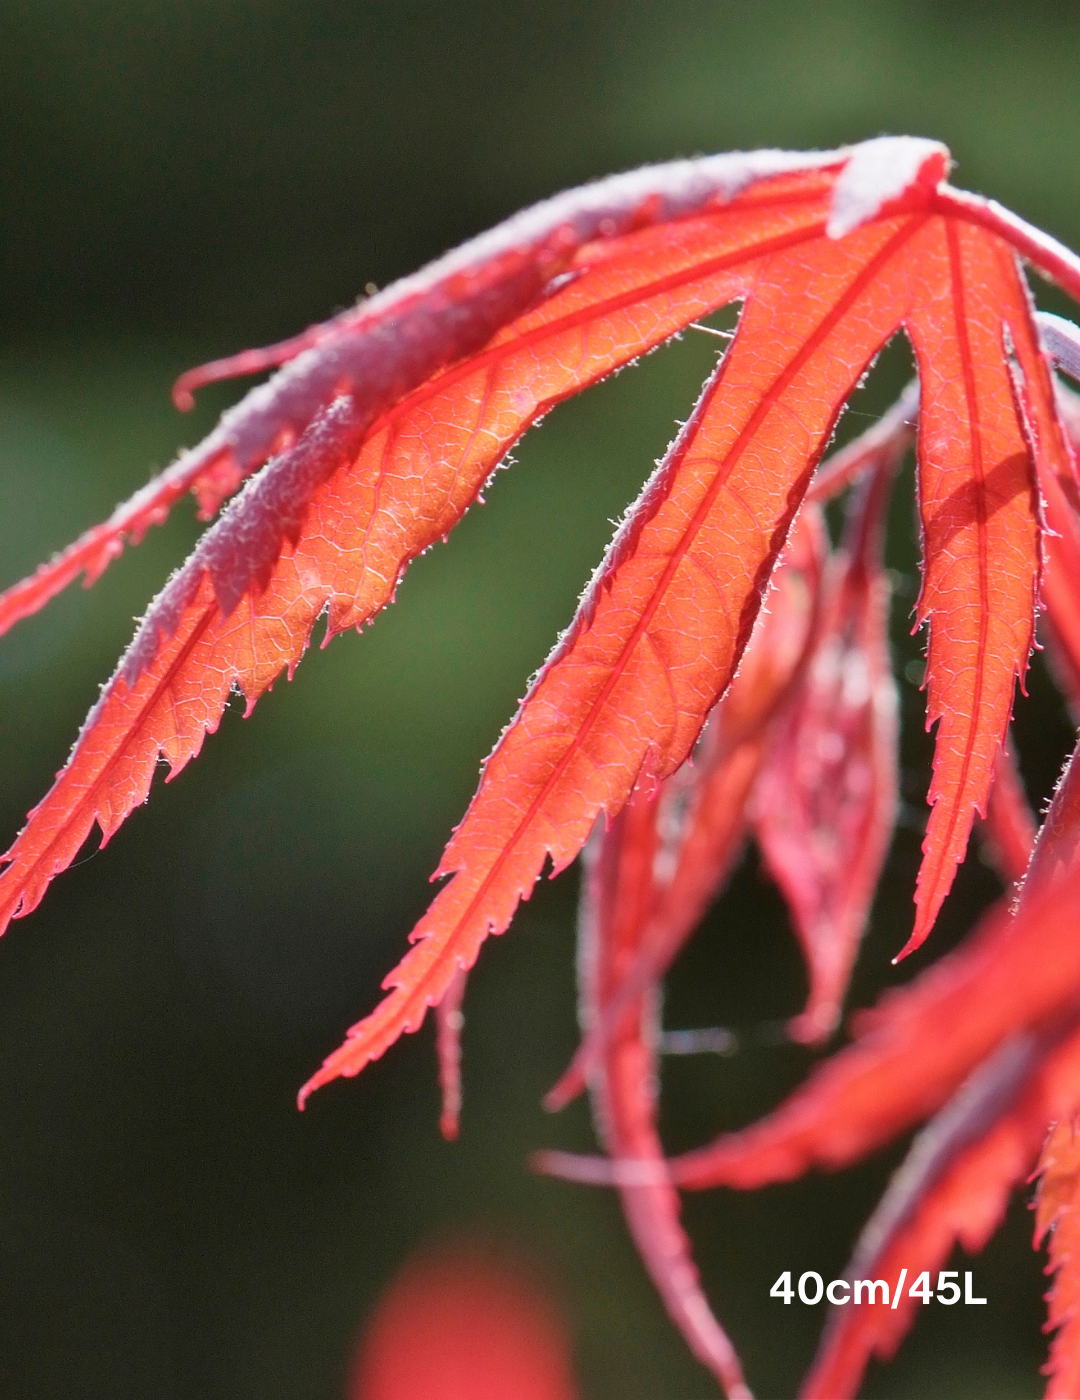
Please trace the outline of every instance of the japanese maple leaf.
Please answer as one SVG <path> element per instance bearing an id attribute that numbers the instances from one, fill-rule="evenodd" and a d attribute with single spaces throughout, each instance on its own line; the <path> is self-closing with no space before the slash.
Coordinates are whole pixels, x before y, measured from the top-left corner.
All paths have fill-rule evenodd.
<path id="1" fill-rule="evenodd" d="M 759 816 L 756 828 L 793 907 L 811 966 L 811 1033 L 834 1021 L 888 825 L 887 730 L 867 696 L 883 695 L 880 598 L 865 550 L 822 571 L 806 653 L 739 743 L 725 748 L 722 717 L 786 542 L 845 403 L 885 342 L 903 329 L 918 370 L 918 497 L 925 559 L 916 620 L 928 627 L 927 722 L 936 725 L 934 772 L 910 950 L 928 937 L 978 814 L 986 813 L 1014 700 L 1030 654 L 1042 564 L 1048 617 L 1069 675 L 1080 676 L 1074 523 L 1077 476 L 1045 350 L 1068 368 L 1069 323 L 1036 322 L 1019 257 L 1080 298 L 1080 261 L 997 205 L 950 187 L 947 150 L 932 141 L 887 137 L 823 155 L 768 152 L 677 162 L 610 179 L 541 204 L 320 327 L 184 376 L 176 399 L 219 377 L 284 366 L 226 415 L 208 439 L 32 577 L 0 596 L 0 631 L 32 612 L 81 572 L 91 579 L 190 488 L 207 516 L 247 482 L 153 603 L 80 734 L 69 761 L 2 861 L 0 923 L 30 913 L 97 824 L 104 843 L 148 792 L 159 756 L 177 773 L 198 751 L 236 686 L 251 706 L 284 670 L 292 674 L 322 613 L 328 636 L 374 618 L 412 558 L 452 529 L 516 439 L 549 408 L 728 302 L 742 302 L 737 332 L 689 417 L 618 531 L 577 612 L 485 766 L 480 786 L 435 875 L 448 878 L 384 986 L 389 993 L 300 1092 L 359 1071 L 440 1002 L 445 1130 L 456 1124 L 456 1032 L 464 977 L 487 934 L 502 932 L 548 862 L 555 874 L 576 857 L 598 820 L 616 833 L 609 862 L 642 872 L 641 851 L 672 856 L 670 879 L 650 874 L 629 924 L 620 913 L 638 876 L 617 877 L 599 926 L 590 1056 L 577 1067 L 613 1105 L 608 1145 L 645 1175 L 616 1176 L 625 1188 L 655 1187 L 635 1231 L 674 1316 L 693 1296 L 669 1183 L 745 1185 L 847 1160 L 944 1107 L 1005 1036 L 1033 1036 L 1029 1075 L 1054 1075 L 1080 968 L 1062 930 L 1080 894 L 1072 874 L 1056 889 L 1031 875 L 1028 899 L 891 1004 L 774 1119 L 667 1167 L 654 1137 L 645 1027 L 657 980 L 722 877 L 749 813 L 750 781 L 786 762 L 803 812 L 789 832 Z M 833 486 L 870 474 L 869 499 L 908 418 L 903 409 L 829 471 Z M 810 803 L 801 752 L 805 736 L 833 741 L 840 800 Z M 829 648 L 874 678 L 867 693 L 822 685 Z M 661 823 L 683 781 L 694 812 L 669 850 Z M 715 737 L 701 748 L 701 779 L 678 778 L 715 708 Z M 823 858 L 833 842 L 863 844 L 864 855 L 847 863 Z M 721 822 L 705 791 L 742 793 Z M 658 1262 L 662 1226 L 684 1284 Z M 738 1369 L 716 1363 L 724 1385 L 738 1393 Z M 1069 1097 L 1041 1091 L 1039 1114 Z"/>

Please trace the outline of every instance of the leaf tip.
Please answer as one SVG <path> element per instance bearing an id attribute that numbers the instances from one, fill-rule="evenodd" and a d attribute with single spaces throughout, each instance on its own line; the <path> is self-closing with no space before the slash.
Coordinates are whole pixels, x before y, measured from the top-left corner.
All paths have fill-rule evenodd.
<path id="1" fill-rule="evenodd" d="M 315 1091 L 338 1077 L 339 1073 L 345 1073 L 334 1068 L 327 1062 L 302 1085 L 297 1095 L 297 1107 L 300 1112 L 304 1111 L 308 1100 Z"/>
<path id="2" fill-rule="evenodd" d="M 575 1064 L 571 1064 L 563 1075 L 542 1098 L 542 1108 L 549 1113 L 558 1113 L 580 1094 L 584 1087 L 584 1082 Z"/>
<path id="3" fill-rule="evenodd" d="M 932 921 L 918 918 L 907 941 L 897 954 L 891 960 L 891 965 L 895 966 L 905 960 L 913 953 L 919 949 L 926 940 L 932 926 Z"/>

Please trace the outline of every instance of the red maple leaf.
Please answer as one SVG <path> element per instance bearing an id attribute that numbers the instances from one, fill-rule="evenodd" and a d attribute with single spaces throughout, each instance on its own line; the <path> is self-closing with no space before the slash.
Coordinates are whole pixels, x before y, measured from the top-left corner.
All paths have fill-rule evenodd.
<path id="1" fill-rule="evenodd" d="M 459 1014 L 466 973 L 488 933 L 502 933 L 544 869 L 563 870 L 598 829 L 585 895 L 585 1043 L 551 1102 L 591 1086 L 611 1163 L 548 1157 L 548 1167 L 619 1185 L 631 1228 L 674 1319 L 732 1396 L 746 1393 L 735 1354 L 700 1293 L 674 1187 L 750 1186 L 848 1162 L 932 1114 L 910 1172 L 887 1198 L 863 1255 L 939 1259 L 954 1240 L 981 1245 L 1051 1122 L 1077 1106 L 1080 878 L 1074 863 L 1079 779 L 1064 782 L 1038 841 L 1017 910 L 1004 905 L 968 943 L 857 1023 L 856 1037 L 768 1119 L 668 1164 L 655 1126 L 656 987 L 753 830 L 786 897 L 807 959 L 811 999 L 792 1034 L 818 1040 L 834 1028 L 894 817 L 894 699 L 888 672 L 880 525 L 894 468 L 911 439 L 915 393 L 819 472 L 840 413 L 878 352 L 900 330 L 914 348 L 923 583 L 916 620 L 928 628 L 928 723 L 936 726 L 934 770 L 910 950 L 927 938 L 980 816 L 1009 881 L 1020 876 L 1033 831 L 1005 745 L 1016 685 L 1029 662 L 1040 585 L 1062 685 L 1080 704 L 1080 484 L 1072 447 L 1080 417 L 1050 363 L 1078 372 L 1080 336 L 1066 321 L 1035 316 L 1020 257 L 1080 299 L 1080 259 L 996 205 L 950 187 L 946 149 L 930 141 L 886 137 L 834 153 L 726 155 L 647 169 L 562 195 L 519 216 L 352 310 L 283 344 L 208 365 L 178 381 L 177 403 L 212 379 L 284 366 L 225 416 L 210 437 L 56 559 L 0 597 L 0 632 L 37 609 L 81 572 L 88 582 L 190 489 L 207 517 L 247 482 L 150 607 L 57 779 L 1 863 L 0 927 L 33 909 L 97 824 L 105 842 L 149 791 L 159 756 L 177 773 L 217 726 L 232 687 L 252 706 L 282 672 L 295 669 L 322 614 L 330 636 L 373 619 L 414 557 L 453 528 L 517 438 L 548 409 L 723 305 L 741 301 L 738 329 L 685 424 L 625 519 L 577 611 L 485 766 L 479 789 L 435 875 L 447 878 L 376 1006 L 300 1092 L 357 1072 L 438 1005 L 445 1133 L 457 1132 Z M 876 1331 L 867 1311 L 830 1328 L 806 1393 L 851 1393 L 868 1353 L 894 1348 L 914 1311 L 904 1303 Z M 814 505 L 852 484 L 845 540 L 832 552 Z M 1054 1345 L 1056 1375 L 1075 1364 L 1067 1325 Z"/>

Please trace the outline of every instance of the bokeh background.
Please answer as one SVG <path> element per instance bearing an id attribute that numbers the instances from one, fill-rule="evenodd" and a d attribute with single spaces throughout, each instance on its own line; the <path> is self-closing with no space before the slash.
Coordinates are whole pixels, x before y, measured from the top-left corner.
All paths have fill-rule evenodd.
<path id="1" fill-rule="evenodd" d="M 477 769 L 573 605 L 625 502 L 636 492 L 716 356 L 716 341 L 694 334 L 548 418 L 446 546 L 419 561 L 376 626 L 315 653 L 245 721 L 233 710 L 198 762 L 139 811 L 106 851 L 87 857 L 0 946 L 0 1395 L 121 1400 L 340 1400 L 358 1327 L 409 1252 L 445 1232 L 494 1238 L 532 1260 L 570 1321 L 585 1400 L 702 1400 L 716 1391 L 665 1322 L 606 1194 L 531 1177 L 523 1164 L 531 1148 L 593 1144 L 585 1107 L 549 1119 L 538 1104 L 574 1046 L 573 872 L 542 886 L 508 935 L 487 947 L 468 992 L 463 1140 L 439 1139 L 430 1025 L 357 1080 L 326 1089 L 298 1116 L 295 1089 L 366 1010 L 431 892 L 426 879 L 475 785 Z M 537 198 L 600 174 L 671 156 L 759 146 L 827 147 L 888 131 L 948 141 L 963 185 L 992 194 L 1075 246 L 1080 240 L 1080 6 L 1059 0 L 1020 3 L 538 0 L 0 0 L 0 585 L 13 581 L 204 433 L 237 386 L 206 391 L 192 420 L 173 413 L 167 387 L 188 364 L 294 333 Z M 803 1075 L 811 1058 L 769 1033 L 801 1004 L 803 980 L 781 904 L 751 855 L 670 980 L 666 1024 L 734 1026 L 741 1052 L 665 1065 L 665 1132 L 676 1147 L 763 1112 Z M 767 1291 L 782 1269 L 836 1275 L 901 1149 L 854 1170 L 748 1196 L 714 1192 L 685 1204 L 707 1286 L 763 1398 L 792 1395 L 824 1310 L 780 1305 Z M 186 507 L 90 592 L 72 591 L 0 647 L 0 820 L 11 836 L 56 769 L 147 600 L 198 533 Z M 1037 1396 L 1043 1261 L 1029 1250 L 1031 1217 L 1021 1199 L 974 1271 L 986 1308 L 929 1309 L 892 1368 L 871 1370 L 868 1397 Z M 928 756 L 908 615 L 915 585 L 910 494 L 895 507 L 896 643 L 905 699 L 905 811 L 851 996 L 860 1005 L 952 944 L 999 887 L 975 854 L 928 950 L 894 971 L 888 959 L 906 938 Z M 1046 797 L 1069 739 L 1068 724 L 1039 661 L 1017 724 L 1033 799 Z M 903 347 L 890 351 L 843 426 L 850 434 L 905 376 Z"/>

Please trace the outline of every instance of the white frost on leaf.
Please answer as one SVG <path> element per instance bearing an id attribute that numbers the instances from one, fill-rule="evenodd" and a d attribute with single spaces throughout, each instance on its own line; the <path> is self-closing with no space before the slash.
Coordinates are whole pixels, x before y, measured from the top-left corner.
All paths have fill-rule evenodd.
<path id="1" fill-rule="evenodd" d="M 880 137 L 855 146 L 834 187 L 827 233 L 830 238 L 839 238 L 878 215 L 885 206 L 901 198 L 915 185 L 936 174 L 943 179 L 950 161 L 948 149 L 939 142 L 915 137 Z"/>

